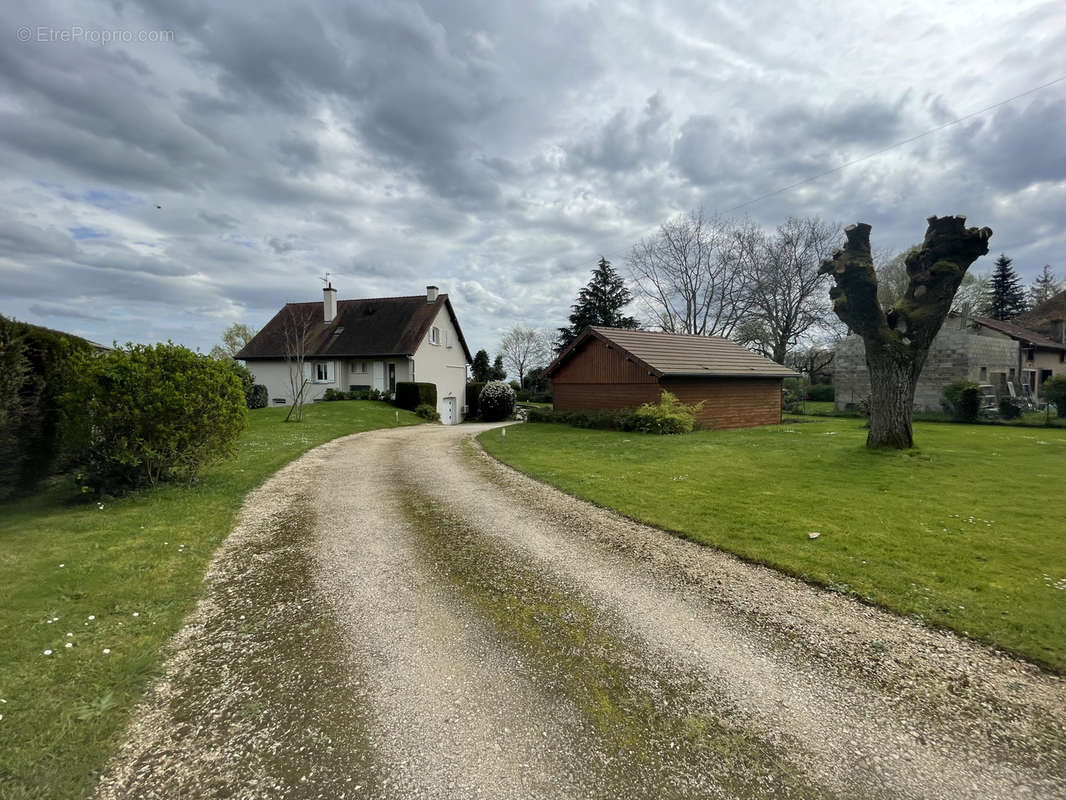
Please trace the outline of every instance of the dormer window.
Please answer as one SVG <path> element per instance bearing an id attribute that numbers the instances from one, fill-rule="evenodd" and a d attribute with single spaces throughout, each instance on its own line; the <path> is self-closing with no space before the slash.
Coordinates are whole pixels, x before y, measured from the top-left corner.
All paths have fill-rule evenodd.
<path id="1" fill-rule="evenodd" d="M 430 343 L 436 345 L 440 345 L 440 331 L 438 327 L 435 326 L 431 328 L 430 339 Z"/>

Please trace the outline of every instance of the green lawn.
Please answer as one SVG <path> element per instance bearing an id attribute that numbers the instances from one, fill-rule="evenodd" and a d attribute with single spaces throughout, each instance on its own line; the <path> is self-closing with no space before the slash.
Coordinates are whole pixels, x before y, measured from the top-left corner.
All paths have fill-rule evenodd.
<path id="1" fill-rule="evenodd" d="M 920 449 L 904 452 L 868 451 L 862 419 L 809 418 L 804 422 L 736 431 L 704 431 L 677 438 L 574 428 L 551 424 L 526 424 L 480 435 L 485 448 L 502 461 L 565 491 L 652 524 L 847 593 L 1016 652 L 1059 672 L 1066 671 L 1066 543 L 1063 533 L 1063 489 L 1066 484 L 1066 430 L 917 422 L 914 433 Z"/>
<path id="2" fill-rule="evenodd" d="M 283 424 L 284 407 L 251 411 L 236 457 L 207 471 L 195 487 L 169 487 L 98 505 L 77 495 L 72 482 L 58 480 L 37 496 L 0 507 L 0 718 L 0 798 L 83 798 L 93 779 L 121 737 L 132 705 L 160 666 L 161 648 L 196 602 L 207 563 L 229 529 L 246 493 L 282 466 L 315 445 L 349 433 L 423 422 L 410 414 L 382 403 L 351 401 L 308 405 L 302 424 Z"/>

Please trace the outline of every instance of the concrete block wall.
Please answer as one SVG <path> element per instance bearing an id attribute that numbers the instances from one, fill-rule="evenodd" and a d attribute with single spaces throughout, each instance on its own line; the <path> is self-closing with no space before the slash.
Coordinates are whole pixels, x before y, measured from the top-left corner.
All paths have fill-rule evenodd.
<path id="1" fill-rule="evenodd" d="M 949 321 L 934 340 L 916 388 L 915 404 L 920 410 L 939 411 L 944 387 L 956 381 L 967 380 L 983 383 L 996 383 L 995 377 L 997 373 L 1007 374 L 1016 364 L 1018 343 L 1006 337 L 979 336 Z M 861 337 L 852 334 L 837 346 L 834 366 L 836 393 L 836 408 L 842 409 L 869 396 L 870 387 L 864 347 Z M 983 366 L 986 370 L 984 378 L 981 373 Z"/>

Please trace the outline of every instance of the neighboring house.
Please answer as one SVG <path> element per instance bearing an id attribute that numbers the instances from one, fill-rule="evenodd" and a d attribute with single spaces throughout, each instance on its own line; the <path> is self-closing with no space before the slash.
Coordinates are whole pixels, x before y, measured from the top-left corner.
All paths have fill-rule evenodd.
<path id="1" fill-rule="evenodd" d="M 245 361 L 259 383 L 266 385 L 272 404 L 287 404 L 293 401 L 291 374 L 296 362 L 285 357 L 298 337 L 292 331 L 304 331 L 304 360 L 303 393 L 304 401 L 320 400 L 328 388 L 343 391 L 371 389 L 393 393 L 397 382 L 414 381 L 432 383 L 437 386 L 437 410 L 446 425 L 463 421 L 467 366 L 472 359 L 448 296 L 429 285 L 425 295 L 337 301 L 336 290 L 330 285 L 323 290 L 323 302 L 289 303 L 234 357 Z"/>
<path id="2" fill-rule="evenodd" d="M 657 402 L 663 389 L 670 392 L 686 403 L 705 403 L 696 421 L 707 428 L 735 428 L 778 423 L 782 420 L 782 380 L 798 374 L 725 338 L 594 327 L 587 328 L 545 369 L 553 384 L 553 403 L 555 410 L 590 410 L 627 408 Z"/>
<path id="3" fill-rule="evenodd" d="M 1016 365 L 1012 373 L 1022 376 L 1022 382 L 1028 385 L 1036 402 L 1041 403 L 1040 388 L 1044 381 L 1055 375 L 1066 374 L 1066 336 L 1063 335 L 1062 320 L 1058 320 L 1057 340 L 1022 325 L 1013 320 L 1009 322 L 980 317 L 973 317 L 972 322 L 983 331 L 991 331 L 997 334 L 1008 337 L 1016 343 Z"/>
<path id="4" fill-rule="evenodd" d="M 915 408 L 921 411 L 940 411 L 944 388 L 951 383 L 965 380 L 992 386 L 998 398 L 1009 397 L 1007 382 L 1018 384 L 1019 378 L 1028 385 L 1039 403 L 1039 384 L 1052 374 L 1062 374 L 1064 366 L 1062 359 L 1066 346 L 1016 324 L 978 317 L 951 315 L 933 341 L 915 390 Z M 860 336 L 852 335 L 837 345 L 834 362 L 836 407 L 840 410 L 852 408 L 871 394 L 864 346 Z"/>

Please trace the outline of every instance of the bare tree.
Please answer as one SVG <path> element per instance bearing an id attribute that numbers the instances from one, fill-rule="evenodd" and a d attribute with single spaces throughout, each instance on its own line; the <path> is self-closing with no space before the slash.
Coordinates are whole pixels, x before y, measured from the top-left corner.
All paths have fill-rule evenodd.
<path id="1" fill-rule="evenodd" d="M 287 304 L 285 308 L 284 331 L 284 350 L 290 386 L 291 406 L 285 420 L 297 422 L 302 421 L 305 390 L 309 380 L 305 370 L 305 362 L 314 329 L 319 318 L 315 312 L 315 308 L 302 305 Z"/>
<path id="2" fill-rule="evenodd" d="M 920 242 L 887 259 L 883 252 L 874 256 L 877 284 L 877 299 L 882 308 L 887 311 L 906 294 L 909 280 L 906 264 L 906 259 L 921 248 Z M 989 276 L 966 272 L 952 302 L 951 313 L 960 314 L 968 316 L 980 313 L 988 292 Z"/>
<path id="3" fill-rule="evenodd" d="M 684 215 L 680 215 L 663 224 L 655 235 L 642 240 L 633 247 L 628 261 L 637 296 L 653 319 L 665 332 L 689 334 L 729 336 L 750 307 L 750 280 L 739 264 L 740 253 L 735 246 L 731 224 L 716 217 L 708 219 L 701 208 Z"/>
<path id="4" fill-rule="evenodd" d="M 837 227 L 816 217 L 799 218 L 790 217 L 770 235 L 749 224 L 732 232 L 734 248 L 741 267 L 751 278 L 750 297 L 751 315 L 739 329 L 741 343 L 751 346 L 782 365 L 788 353 L 804 335 L 831 314 L 824 290 L 828 279 L 819 271 L 820 263 L 834 251 Z"/>
<path id="5" fill-rule="evenodd" d="M 837 316 L 863 338 L 871 385 L 870 418 L 867 446 L 905 449 L 913 446 L 912 417 L 915 388 L 932 342 L 947 315 L 968 267 L 979 257 L 987 253 L 991 228 L 965 228 L 965 216 L 930 218 L 922 245 L 904 258 L 909 282 L 905 294 L 886 312 L 878 302 L 878 284 L 870 249 L 870 225 L 860 222 L 845 229 L 847 244 L 822 264 L 821 270 L 832 277 L 836 285 L 829 291 Z"/>
<path id="6" fill-rule="evenodd" d="M 544 366 L 551 358 L 552 347 L 550 339 L 541 332 L 534 329 L 526 329 L 516 325 L 506 333 L 500 343 L 499 351 L 512 374 L 517 373 L 518 383 L 521 387 L 526 371 L 532 367 Z"/>

